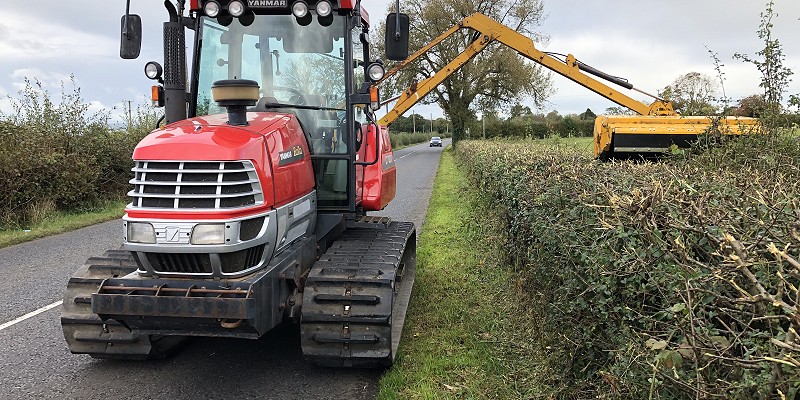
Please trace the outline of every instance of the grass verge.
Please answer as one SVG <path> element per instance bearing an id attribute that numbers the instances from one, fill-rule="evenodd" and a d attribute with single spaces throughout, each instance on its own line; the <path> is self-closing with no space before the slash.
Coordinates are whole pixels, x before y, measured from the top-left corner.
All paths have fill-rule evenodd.
<path id="1" fill-rule="evenodd" d="M 456 164 L 451 151 L 444 151 L 442 157 L 424 227 L 418 246 L 417 277 L 405 328 L 404 337 L 395 366 L 385 374 L 380 383 L 379 399 L 507 398 L 512 399 L 533 397 L 534 350 L 530 344 L 535 324 L 523 306 L 527 301 L 513 269 L 501 266 L 491 256 L 503 240 L 494 236 L 497 228 L 492 226 L 492 206 L 481 202 Z"/>
<path id="2" fill-rule="evenodd" d="M 126 201 L 121 200 L 117 201 L 109 201 L 87 211 L 77 212 L 53 212 L 27 228 L 0 230 L 0 248 L 77 229 L 118 218 L 122 216 Z"/>

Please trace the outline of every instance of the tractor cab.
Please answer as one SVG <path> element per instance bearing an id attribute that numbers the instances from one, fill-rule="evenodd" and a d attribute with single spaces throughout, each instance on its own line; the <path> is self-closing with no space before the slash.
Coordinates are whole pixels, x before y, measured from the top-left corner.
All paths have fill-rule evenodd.
<path id="1" fill-rule="evenodd" d="M 213 101 L 211 91 L 214 82 L 231 79 L 249 79 L 259 83 L 260 98 L 255 106 L 250 108 L 250 112 L 282 112 L 296 115 L 307 137 L 316 172 L 319 206 L 331 208 L 346 208 L 357 193 L 349 193 L 351 178 L 360 171 L 347 168 L 354 162 L 363 138 L 362 129 L 368 125 L 367 104 L 354 104 L 350 98 L 364 81 L 365 60 L 368 47 L 361 40 L 362 31 L 367 27 L 350 26 L 349 12 L 340 14 L 328 2 L 323 2 L 312 9 L 301 2 L 295 14 L 287 13 L 288 8 L 251 8 L 247 17 L 232 18 L 229 13 L 215 12 L 216 16 L 203 15 L 199 16 L 195 66 L 196 85 L 192 90 L 193 110 L 196 116 L 224 113 L 223 109 Z"/>

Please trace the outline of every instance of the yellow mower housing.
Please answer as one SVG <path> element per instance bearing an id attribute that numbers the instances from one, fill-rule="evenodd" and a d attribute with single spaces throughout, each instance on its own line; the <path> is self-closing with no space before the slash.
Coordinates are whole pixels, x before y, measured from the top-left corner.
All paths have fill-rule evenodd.
<path id="1" fill-rule="evenodd" d="M 594 157 L 603 159 L 636 156 L 655 155 L 669 151 L 674 146 L 681 148 L 689 147 L 702 134 L 707 133 L 711 128 L 721 134 L 734 135 L 753 133 L 759 130 L 759 120 L 754 118 L 736 117 L 718 118 L 674 115 L 670 116 L 651 116 L 601 115 L 596 118 L 594 126 Z"/>

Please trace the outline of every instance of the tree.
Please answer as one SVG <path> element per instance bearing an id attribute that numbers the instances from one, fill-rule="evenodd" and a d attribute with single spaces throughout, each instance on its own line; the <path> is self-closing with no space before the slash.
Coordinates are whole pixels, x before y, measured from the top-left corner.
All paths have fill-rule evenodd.
<path id="1" fill-rule="evenodd" d="M 735 116 L 752 117 L 759 118 L 766 108 L 766 103 L 764 96 L 756 94 L 743 98 L 738 102 L 738 106 L 734 109 L 733 113 Z"/>
<path id="2" fill-rule="evenodd" d="M 594 120 L 597 116 L 590 108 L 586 108 L 588 109 L 583 113 L 579 115 L 579 119 L 582 120 Z"/>
<path id="3" fill-rule="evenodd" d="M 707 75 L 697 72 L 690 72 L 675 79 L 672 84 L 664 88 L 660 93 L 660 97 L 671 100 L 676 111 L 683 115 L 710 115 L 715 113 L 717 107 L 712 104 L 716 95 L 717 85 L 712 78 Z"/>
<path id="4" fill-rule="evenodd" d="M 399 116 L 392 125 L 392 132 L 412 132 L 413 128 L 413 122 L 411 116 L 407 117 L 403 116 Z"/>
<path id="5" fill-rule="evenodd" d="M 636 115 L 636 113 L 629 109 L 625 107 L 619 106 L 613 106 L 605 109 L 604 114 L 607 115 Z"/>
<path id="6" fill-rule="evenodd" d="M 785 58 L 782 47 L 778 39 L 772 36 L 773 25 L 772 20 L 777 15 L 774 11 L 774 1 L 768 1 L 766 11 L 761 13 L 761 22 L 757 32 L 759 37 L 764 43 L 764 48 L 755 54 L 761 58 L 753 57 L 739 53 L 734 54 L 734 58 L 753 64 L 758 69 L 762 76 L 760 85 L 764 90 L 765 111 L 771 116 L 778 115 L 781 111 L 782 107 L 781 103 L 791 80 L 792 70 L 784 66 Z M 800 105 L 800 99 L 792 95 L 790 99 L 790 105 Z"/>
<path id="7" fill-rule="evenodd" d="M 796 94 L 794 95 L 790 95 L 789 104 L 789 108 L 794 107 L 797 109 L 797 113 L 800 113 L 800 94 Z"/>
<path id="8" fill-rule="evenodd" d="M 457 71 L 422 101 L 428 103 L 437 102 L 452 122 L 454 143 L 463 138 L 468 122 L 475 119 L 475 110 L 493 111 L 516 102 L 521 97 L 531 97 L 535 105 L 541 105 L 552 92 L 550 77 L 539 65 L 525 60 L 514 51 L 498 43 L 493 43 L 471 61 Z M 544 17 L 542 0 L 521 2 L 513 0 L 486 1 L 480 0 L 455 1 L 449 0 L 408 0 L 403 3 L 402 11 L 409 14 L 413 20 L 409 48 L 413 51 L 426 45 L 443 32 L 455 25 L 465 16 L 480 12 L 499 22 L 504 24 L 529 37 L 542 39 L 535 31 Z M 474 32 L 462 30 L 436 46 L 416 62 L 405 67 L 388 86 L 399 92 L 414 82 L 431 77 L 464 50 L 472 41 Z M 383 41 L 381 37 L 375 42 L 382 46 Z"/>
<path id="9" fill-rule="evenodd" d="M 529 115 L 532 114 L 531 108 L 518 103 L 511 107 L 509 119 L 512 119 L 520 117 L 525 115 Z"/>
<path id="10" fill-rule="evenodd" d="M 555 109 L 547 114 L 546 114 L 545 118 L 546 122 L 551 123 L 556 123 L 560 122 L 563 118 Z"/>

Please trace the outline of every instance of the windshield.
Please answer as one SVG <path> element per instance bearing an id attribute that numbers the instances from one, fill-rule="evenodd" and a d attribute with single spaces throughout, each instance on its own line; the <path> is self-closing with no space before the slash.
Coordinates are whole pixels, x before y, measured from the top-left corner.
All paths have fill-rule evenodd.
<path id="1" fill-rule="evenodd" d="M 334 18 L 330 26 L 324 26 L 315 22 L 305 26 L 299 25 L 293 15 L 258 15 L 252 24 L 244 26 L 236 19 L 228 26 L 223 26 L 215 19 L 204 17 L 202 25 L 202 44 L 200 53 L 197 110 L 197 116 L 226 112 L 213 101 L 211 94 L 213 82 L 224 79 L 247 79 L 259 82 L 261 98 L 258 111 L 265 111 L 264 107 L 283 107 L 298 106 L 306 112 L 301 122 L 318 125 L 315 121 L 302 121 L 303 119 L 324 120 L 323 124 L 331 125 L 337 121 L 335 110 L 345 111 L 346 90 L 344 73 L 345 35 L 344 18 Z M 322 110 L 314 114 L 315 108 Z"/>

